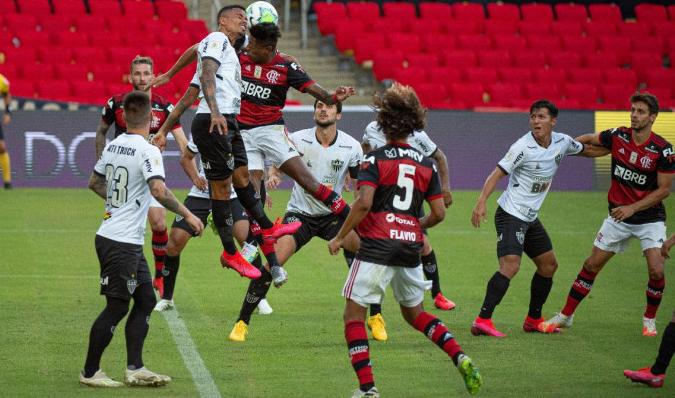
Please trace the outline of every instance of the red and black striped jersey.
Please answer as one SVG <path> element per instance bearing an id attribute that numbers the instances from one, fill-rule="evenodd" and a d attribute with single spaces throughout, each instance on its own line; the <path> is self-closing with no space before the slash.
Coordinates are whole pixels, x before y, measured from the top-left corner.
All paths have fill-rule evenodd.
<path id="1" fill-rule="evenodd" d="M 114 124 L 115 128 L 115 133 L 114 138 L 125 132 L 127 128 L 126 123 L 123 117 L 123 101 L 127 93 L 123 93 L 111 97 L 107 102 L 102 111 L 102 119 L 106 124 L 110 125 Z M 162 125 L 166 120 L 169 114 L 174 108 L 173 104 L 158 94 L 152 93 L 151 99 L 152 117 L 150 128 L 150 132 L 149 141 L 157 133 Z M 174 129 L 181 127 L 179 122 L 174 127 Z"/>
<path id="2" fill-rule="evenodd" d="M 356 257 L 363 260 L 383 265 L 410 267 L 417 267 L 420 263 L 420 254 L 423 244 L 423 233 L 419 219 L 422 215 L 424 200 L 429 201 L 442 197 L 438 173 L 433 162 L 407 144 L 388 144 L 366 155 L 360 166 L 357 186 L 368 185 L 376 188 L 371 208 L 368 214 L 359 224 L 356 229 L 361 239 L 361 246 Z"/>
<path id="3" fill-rule="evenodd" d="M 635 203 L 657 189 L 657 173 L 675 173 L 675 153 L 671 144 L 662 137 L 652 132 L 646 142 L 638 146 L 633 140 L 633 130 L 626 127 L 620 127 L 600 132 L 600 140 L 602 145 L 611 150 L 612 161 L 611 166 L 611 184 L 608 194 L 609 209 L 624 205 Z M 652 207 L 638 212 L 623 222 L 631 224 L 641 224 L 659 221 L 665 221 L 666 213 L 664 203 L 660 202 Z"/>
<path id="4" fill-rule="evenodd" d="M 281 111 L 285 104 L 287 93 L 291 86 L 301 92 L 314 83 L 310 77 L 292 57 L 286 56 L 278 52 L 268 64 L 256 64 L 246 52 L 238 54 L 242 72 L 241 107 L 240 112 L 237 117 L 240 127 L 244 129 L 273 124 L 284 124 Z"/>

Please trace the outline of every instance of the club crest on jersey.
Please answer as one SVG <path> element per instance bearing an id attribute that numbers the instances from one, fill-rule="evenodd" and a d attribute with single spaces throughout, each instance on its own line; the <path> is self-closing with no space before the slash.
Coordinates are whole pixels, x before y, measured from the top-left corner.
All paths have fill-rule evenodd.
<path id="1" fill-rule="evenodd" d="M 266 77 L 269 83 L 273 84 L 277 84 L 280 74 L 274 70 L 270 70 L 266 75 Z"/>
<path id="2" fill-rule="evenodd" d="M 335 172 L 339 172 L 343 166 L 344 165 L 344 161 L 337 159 L 336 159 L 331 162 L 331 167 Z"/>
<path id="3" fill-rule="evenodd" d="M 555 161 L 557 165 L 560 165 L 560 163 L 563 157 L 563 154 L 558 154 L 557 156 L 556 154 Z"/>
<path id="4" fill-rule="evenodd" d="M 631 152 L 631 154 L 629 160 L 630 163 L 634 164 L 636 163 L 638 154 L 635 152 Z"/>
<path id="5" fill-rule="evenodd" d="M 519 231 L 516 232 L 516 238 L 520 245 L 522 245 L 524 244 L 525 234 L 522 228 L 520 228 Z"/>
<path id="6" fill-rule="evenodd" d="M 131 279 L 127 280 L 127 283 L 126 283 L 128 291 L 132 296 L 134 293 L 134 292 L 138 285 L 138 281 L 134 278 L 132 277 Z"/>
<path id="7" fill-rule="evenodd" d="M 386 149 L 384 150 L 385 154 L 388 158 L 395 158 L 396 156 L 396 149 L 394 148 L 390 149 Z"/>
<path id="8" fill-rule="evenodd" d="M 640 162 L 643 168 L 648 169 L 651 167 L 652 163 L 652 159 L 645 155 L 640 160 Z"/>
<path id="9" fill-rule="evenodd" d="M 259 79 L 262 75 L 262 67 L 257 65 L 256 65 L 254 69 L 254 77 Z"/>

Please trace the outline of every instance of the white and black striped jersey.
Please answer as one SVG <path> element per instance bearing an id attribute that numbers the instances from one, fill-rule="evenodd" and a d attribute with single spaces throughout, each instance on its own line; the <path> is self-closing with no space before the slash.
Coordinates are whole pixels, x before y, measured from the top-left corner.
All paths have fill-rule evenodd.
<path id="1" fill-rule="evenodd" d="M 97 234 L 106 238 L 121 242 L 140 245 L 144 244 L 144 237 L 147 214 L 151 199 L 151 195 L 148 182 L 156 178 L 164 180 L 165 175 L 161 153 L 157 147 L 147 142 L 142 135 L 123 133 L 105 146 L 101 157 L 95 165 L 94 172 L 105 178 L 107 186 L 107 195 L 103 220 Z"/>
<path id="2" fill-rule="evenodd" d="M 327 147 L 323 147 L 316 137 L 316 127 L 292 133 L 290 137 L 313 176 L 321 183 L 329 187 L 339 194 L 341 193 L 345 179 L 351 169 L 356 175 L 363 154 L 360 144 L 348 134 L 338 130 L 335 140 Z M 330 214 L 331 210 L 305 190 L 296 182 L 293 188 L 291 198 L 287 206 L 287 211 L 313 216 L 320 216 Z"/>

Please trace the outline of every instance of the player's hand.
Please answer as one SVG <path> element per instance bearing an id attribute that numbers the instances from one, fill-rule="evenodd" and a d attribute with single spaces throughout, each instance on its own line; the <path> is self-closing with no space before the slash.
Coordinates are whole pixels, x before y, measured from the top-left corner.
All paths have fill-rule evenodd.
<path id="1" fill-rule="evenodd" d="M 484 202 L 479 201 L 476 205 L 472 212 L 472 216 L 471 220 L 472 224 L 475 228 L 479 228 L 481 222 L 487 222 L 487 210 Z"/>
<path id="2" fill-rule="evenodd" d="M 670 258 L 669 254 L 669 250 L 670 248 L 666 245 L 664 244 L 661 248 L 661 254 L 665 259 L 669 259 Z"/>
<path id="3" fill-rule="evenodd" d="M 161 86 L 169 82 L 170 80 L 169 76 L 165 73 L 166 74 L 161 74 L 151 79 L 148 85 L 147 84 L 147 89 L 160 87 Z"/>
<path id="4" fill-rule="evenodd" d="M 328 244 L 329 251 L 331 255 L 336 255 L 338 254 L 342 244 L 342 239 L 338 239 L 337 237 L 331 240 Z"/>
<path id="5" fill-rule="evenodd" d="M 193 184 L 201 191 L 206 191 L 207 187 L 208 187 L 208 183 L 206 179 L 204 177 L 198 176 L 194 181 L 193 179 Z"/>
<path id="6" fill-rule="evenodd" d="M 11 115 L 8 113 L 4 113 L 2 118 L 2 122 L 4 125 L 8 125 L 10 123 L 11 119 Z"/>
<path id="7" fill-rule="evenodd" d="M 346 192 L 351 192 L 352 188 L 352 178 L 348 175 L 346 175 L 345 178 L 343 185 L 343 191 Z"/>
<path id="8" fill-rule="evenodd" d="M 184 218 L 188 224 L 193 230 L 195 233 L 195 235 L 199 235 L 203 232 L 204 226 L 201 220 L 193 214 L 191 212 L 188 217 Z"/>
<path id="9" fill-rule="evenodd" d="M 212 114 L 211 116 L 210 133 L 217 133 L 221 135 L 227 135 L 228 130 L 226 121 L 225 117 L 220 114 Z"/>
<path id="10" fill-rule="evenodd" d="M 620 222 L 632 216 L 635 212 L 635 210 L 629 205 L 625 206 L 621 206 L 614 208 L 609 212 L 611 216 L 615 221 Z"/>
<path id="11" fill-rule="evenodd" d="M 271 196 L 272 195 L 267 194 L 266 196 L 265 194 L 265 204 L 268 209 L 272 209 L 273 203 Z"/>
<path id="12" fill-rule="evenodd" d="M 266 182 L 266 187 L 269 191 L 270 190 L 276 189 L 279 185 L 281 181 L 280 175 L 276 174 L 270 174 Z"/>
<path id="13" fill-rule="evenodd" d="M 151 143 L 156 146 L 161 150 L 159 151 L 164 151 L 166 147 L 167 140 L 166 135 L 160 131 L 152 138 L 152 142 Z"/>
<path id="14" fill-rule="evenodd" d="M 452 205 L 453 201 L 452 194 L 450 190 L 442 190 L 443 200 L 445 208 L 447 208 Z"/>
<path id="15" fill-rule="evenodd" d="M 345 100 L 349 97 L 355 95 L 355 89 L 352 87 L 345 86 L 341 86 L 335 89 L 335 96 L 339 102 L 341 102 Z"/>

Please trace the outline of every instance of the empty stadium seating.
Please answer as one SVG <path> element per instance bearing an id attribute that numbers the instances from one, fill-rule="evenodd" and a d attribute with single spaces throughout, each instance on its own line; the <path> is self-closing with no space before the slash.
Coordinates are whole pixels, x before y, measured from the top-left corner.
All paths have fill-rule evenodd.
<path id="1" fill-rule="evenodd" d="M 672 104 L 675 94 L 673 66 L 675 62 L 675 7 L 641 3 L 635 7 L 635 19 L 624 21 L 619 7 L 615 4 L 533 3 L 470 3 L 418 2 L 404 2 L 346 1 L 314 4 L 320 33 L 334 36 L 337 49 L 346 54 L 354 54 L 356 63 L 371 68 L 377 80 L 397 80 L 415 87 L 427 106 L 444 108 L 503 107 L 521 107 L 536 98 L 547 96 L 564 108 L 593 109 L 625 109 L 628 94 L 644 89 L 660 93 L 662 104 Z"/>
<path id="2" fill-rule="evenodd" d="M 101 104 L 110 96 L 120 91 L 127 91 L 131 88 L 127 81 L 130 61 L 137 55 L 151 55 L 155 62 L 155 72 L 164 72 L 182 51 L 209 33 L 203 20 L 188 20 L 186 4 L 182 1 L 166 0 L 0 0 L 0 73 L 6 74 L 11 80 L 13 96 Z M 157 89 L 158 93 L 174 101 L 182 95 L 191 79 L 194 68 L 178 75 L 175 81 Z"/>

